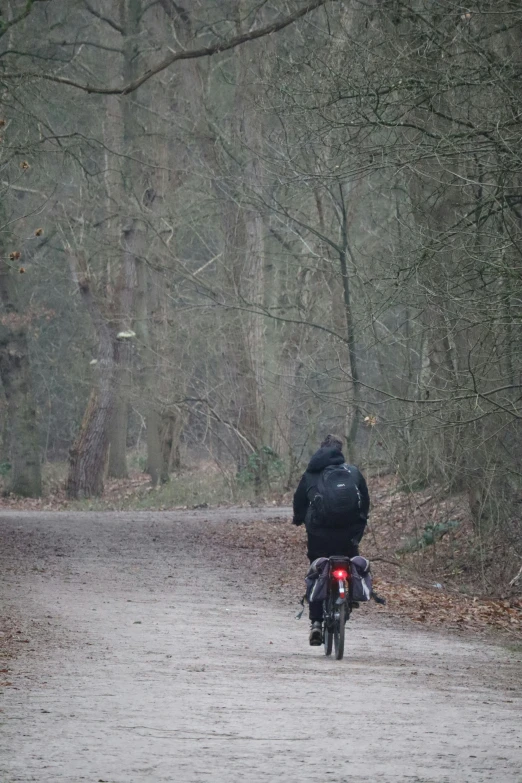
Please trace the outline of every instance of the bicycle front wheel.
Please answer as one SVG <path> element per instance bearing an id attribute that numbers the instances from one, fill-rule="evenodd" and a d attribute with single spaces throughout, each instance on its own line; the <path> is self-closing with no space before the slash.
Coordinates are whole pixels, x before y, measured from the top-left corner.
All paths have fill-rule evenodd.
<path id="1" fill-rule="evenodd" d="M 344 653 L 345 630 L 346 618 L 346 605 L 344 602 L 338 606 L 335 615 L 335 619 L 333 633 L 333 637 L 335 649 L 335 656 L 337 660 L 342 660 Z"/>

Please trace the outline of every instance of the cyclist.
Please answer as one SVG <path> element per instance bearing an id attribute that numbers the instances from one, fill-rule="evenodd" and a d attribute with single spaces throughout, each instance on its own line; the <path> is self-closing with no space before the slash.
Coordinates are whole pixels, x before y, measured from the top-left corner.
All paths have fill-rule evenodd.
<path id="1" fill-rule="evenodd" d="M 319 449 L 312 457 L 293 497 L 293 525 L 306 525 L 308 544 L 307 556 L 311 562 L 320 557 L 339 555 L 351 557 L 358 555 L 358 546 L 366 528 L 370 502 L 366 481 L 357 467 L 346 464 L 342 451 L 342 439 L 330 433 L 322 442 Z M 311 646 L 319 646 L 322 642 L 322 601 L 311 601 L 309 607 L 309 614 L 311 625 L 309 641 Z"/>

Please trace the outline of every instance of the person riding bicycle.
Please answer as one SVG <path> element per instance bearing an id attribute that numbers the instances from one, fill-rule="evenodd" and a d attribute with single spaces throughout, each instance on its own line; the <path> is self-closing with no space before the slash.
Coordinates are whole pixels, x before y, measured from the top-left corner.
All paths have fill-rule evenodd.
<path id="1" fill-rule="evenodd" d="M 342 451 L 342 439 L 330 433 L 322 442 L 319 449 L 312 457 L 300 481 L 293 498 L 293 525 L 306 524 L 308 546 L 307 554 L 311 564 L 316 558 L 338 555 L 353 557 L 359 554 L 358 546 L 364 534 L 370 505 L 369 493 L 365 479 L 357 467 L 346 464 Z M 322 622 L 323 610 L 321 601 L 312 601 L 309 605 L 309 617 L 311 622 L 310 645 L 317 646 L 322 642 Z"/>

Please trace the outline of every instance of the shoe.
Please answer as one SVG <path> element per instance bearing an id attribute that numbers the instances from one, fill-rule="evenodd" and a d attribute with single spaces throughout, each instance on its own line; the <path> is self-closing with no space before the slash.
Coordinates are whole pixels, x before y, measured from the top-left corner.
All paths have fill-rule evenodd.
<path id="1" fill-rule="evenodd" d="M 314 621 L 312 624 L 309 637 L 309 642 L 310 646 L 320 646 L 322 643 L 322 623 L 319 621 Z"/>

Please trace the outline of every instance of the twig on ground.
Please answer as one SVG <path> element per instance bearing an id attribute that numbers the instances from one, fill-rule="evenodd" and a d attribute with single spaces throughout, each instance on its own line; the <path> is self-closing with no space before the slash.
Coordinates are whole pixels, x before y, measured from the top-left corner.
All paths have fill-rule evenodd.
<path id="1" fill-rule="evenodd" d="M 397 567 L 401 567 L 403 564 L 398 561 L 394 560 L 392 560 L 379 556 L 378 556 L 370 558 L 372 562 L 379 561 L 387 563 L 393 565 Z"/>

